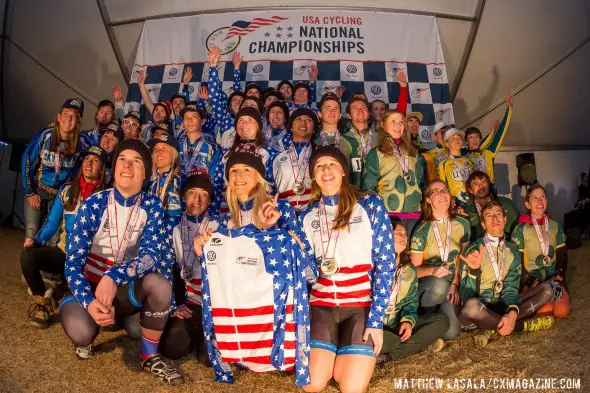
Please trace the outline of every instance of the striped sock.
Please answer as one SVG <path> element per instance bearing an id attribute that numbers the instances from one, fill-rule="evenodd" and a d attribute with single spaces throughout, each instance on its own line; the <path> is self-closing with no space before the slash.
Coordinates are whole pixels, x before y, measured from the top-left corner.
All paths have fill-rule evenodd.
<path id="1" fill-rule="evenodd" d="M 159 339 L 157 340 L 152 339 L 145 337 L 147 336 L 142 335 L 141 341 L 141 345 L 140 358 L 142 362 L 150 356 L 157 353 L 158 351 Z"/>

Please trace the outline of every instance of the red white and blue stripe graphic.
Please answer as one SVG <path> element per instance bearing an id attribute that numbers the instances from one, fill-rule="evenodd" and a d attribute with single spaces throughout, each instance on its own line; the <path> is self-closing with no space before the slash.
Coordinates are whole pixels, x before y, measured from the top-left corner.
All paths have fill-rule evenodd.
<path id="1" fill-rule="evenodd" d="M 233 23 L 230 28 L 224 40 L 226 40 L 235 36 L 244 36 L 250 33 L 255 31 L 261 27 L 275 24 L 288 19 L 283 17 L 277 16 L 273 16 L 269 19 L 261 18 L 254 18 L 251 22 L 239 20 Z"/>

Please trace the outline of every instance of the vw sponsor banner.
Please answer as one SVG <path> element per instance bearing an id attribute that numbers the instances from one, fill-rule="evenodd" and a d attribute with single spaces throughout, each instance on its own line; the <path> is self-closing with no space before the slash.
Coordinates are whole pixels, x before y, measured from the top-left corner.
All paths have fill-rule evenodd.
<path id="1" fill-rule="evenodd" d="M 128 108 L 142 109 L 141 98 L 136 82 L 138 70 L 145 69 L 147 73 L 146 87 L 153 101 L 167 100 L 181 89 L 182 77 L 187 66 L 192 68 L 193 78 L 188 87 L 194 100 L 201 83 L 208 83 L 207 51 L 214 44 L 222 49 L 222 63 L 218 65 L 226 93 L 231 93 L 233 67 L 230 56 L 238 50 L 245 59 L 240 68 L 241 86 L 254 81 L 263 88 L 277 85 L 281 80 L 308 81 L 310 65 L 319 66 L 318 84 L 316 101 L 325 93 L 343 85 L 346 89 L 343 98 L 344 105 L 352 92 L 363 91 L 371 101 L 379 99 L 395 109 L 399 94 L 399 86 L 396 81 L 398 71 L 405 71 L 409 81 L 409 111 L 420 111 L 424 117 L 420 137 L 429 142 L 431 129 L 437 121 L 454 122 L 448 83 L 435 17 L 393 13 L 337 11 L 294 10 L 287 11 L 243 12 L 203 15 L 146 21 L 138 48 L 128 96 Z"/>

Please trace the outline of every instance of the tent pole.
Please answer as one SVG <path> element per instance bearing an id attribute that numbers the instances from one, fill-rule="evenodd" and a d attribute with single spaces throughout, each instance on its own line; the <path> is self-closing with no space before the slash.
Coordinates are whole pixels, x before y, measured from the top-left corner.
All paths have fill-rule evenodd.
<path id="1" fill-rule="evenodd" d="M 470 28 L 465 48 L 464 48 L 460 62 L 451 89 L 451 102 L 454 102 L 468 64 L 469 60 L 475 41 L 485 6 L 486 0 L 478 0 L 476 8 L 475 19 Z"/>
<path id="2" fill-rule="evenodd" d="M 554 62 L 544 69 L 520 86 L 511 92 L 514 97 L 541 78 L 555 68 L 564 61 L 580 49 L 590 41 L 590 35 L 584 39 L 584 40 L 569 51 L 563 56 Z M 475 117 L 469 120 L 459 128 L 464 128 L 476 122 L 500 106 L 505 102 L 505 99 L 502 99 Z"/>
<path id="3" fill-rule="evenodd" d="M 1 37 L 0 50 L 0 85 L 5 86 L 4 81 L 4 66 L 6 63 L 6 42 L 8 39 L 7 35 L 8 27 L 8 22 L 9 6 L 10 0 L 5 0 L 4 14 Z M 0 124 L 2 131 L 3 138 L 7 141 L 6 119 L 5 115 L 4 100 L 5 88 L 2 88 L 0 92 Z"/>
<path id="4" fill-rule="evenodd" d="M 241 12 L 265 11 L 308 10 L 333 10 L 356 11 L 382 12 L 387 13 L 407 13 L 415 15 L 433 16 L 439 18 L 470 22 L 477 22 L 477 17 L 452 14 L 413 10 L 403 9 L 393 9 L 374 7 L 364 7 L 320 6 L 309 7 L 291 6 L 284 6 L 280 7 L 247 7 L 238 9 Z M 154 16 L 124 19 L 110 22 L 109 27 L 118 26 L 144 22 L 150 20 L 178 17 L 212 14 L 226 13 L 236 11 L 225 9 L 213 9 L 211 10 L 202 10 L 163 14 Z"/>

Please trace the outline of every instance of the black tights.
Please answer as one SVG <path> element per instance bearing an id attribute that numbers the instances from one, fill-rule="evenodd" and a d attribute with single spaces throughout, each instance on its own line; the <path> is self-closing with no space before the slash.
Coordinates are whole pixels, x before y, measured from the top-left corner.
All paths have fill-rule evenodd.
<path id="1" fill-rule="evenodd" d="M 52 274 L 58 275 L 63 275 L 66 255 L 60 248 L 56 247 L 43 246 L 41 247 L 30 247 L 25 249 L 21 254 L 21 267 L 23 275 L 33 295 L 44 296 L 45 292 L 45 287 L 41 273 L 41 271 Z"/>
<path id="2" fill-rule="evenodd" d="M 158 273 L 151 273 L 133 282 L 133 294 L 136 299 L 143 304 L 142 307 L 136 307 L 129 298 L 129 284 L 118 288 L 113 304 L 115 308 L 115 315 L 116 319 L 128 317 L 140 311 L 140 325 L 144 328 L 156 331 L 163 331 L 167 321 L 170 306 L 172 289 L 166 278 Z M 76 346 L 87 346 L 91 344 L 99 333 L 99 326 L 81 304 L 67 296 L 60 312 L 62 325 L 66 334 Z M 93 285 L 93 290 L 97 289 Z"/>
<path id="3" fill-rule="evenodd" d="M 459 319 L 464 326 L 475 324 L 478 328 L 488 330 L 495 330 L 502 317 L 506 311 L 506 307 L 503 303 L 487 304 L 483 303 L 477 298 L 472 298 L 467 300 L 459 315 Z M 552 299 L 552 289 L 550 284 L 545 282 L 520 295 L 520 311 L 516 322 L 514 331 L 522 331 L 523 327 L 523 320 L 531 317 L 545 304 Z"/>
<path id="4" fill-rule="evenodd" d="M 202 325 L 202 308 L 198 305 L 186 305 L 192 310 L 192 317 L 187 319 L 182 319 L 175 317 L 169 319 L 160 341 L 159 350 L 162 355 L 170 359 L 179 359 L 189 355 L 191 352 L 196 351 L 196 356 L 201 364 L 206 364 L 209 359 L 204 339 L 204 335 Z"/>

